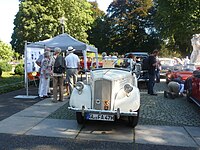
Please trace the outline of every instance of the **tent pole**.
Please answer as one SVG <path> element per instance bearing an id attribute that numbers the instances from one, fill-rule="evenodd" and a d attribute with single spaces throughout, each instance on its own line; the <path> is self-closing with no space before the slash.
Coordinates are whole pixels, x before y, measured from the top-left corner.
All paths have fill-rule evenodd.
<path id="1" fill-rule="evenodd" d="M 84 63 L 84 70 L 86 71 L 88 69 L 87 66 L 87 61 L 86 50 L 83 50 Z"/>
<path id="2" fill-rule="evenodd" d="M 98 52 L 95 52 L 96 62 L 97 68 L 99 68 L 98 56 Z"/>
<path id="3" fill-rule="evenodd" d="M 33 96 L 29 95 L 29 87 L 28 83 L 27 68 L 28 70 L 27 66 L 28 68 L 27 64 L 28 60 L 27 62 L 27 54 L 28 56 L 27 51 L 27 43 L 29 42 L 25 41 L 24 52 L 24 74 L 25 72 L 24 76 L 25 80 L 24 78 L 24 85 L 26 89 L 26 95 L 19 95 L 14 97 L 14 98 L 27 99 L 34 99 L 38 97 L 39 96 Z"/>
<path id="4" fill-rule="evenodd" d="M 25 63 L 24 61 L 25 67 L 25 83 L 26 93 L 27 97 L 29 95 L 28 90 L 28 84 L 27 71 L 27 41 L 25 41 L 25 48 L 24 52 L 25 60 L 24 58 Z"/>

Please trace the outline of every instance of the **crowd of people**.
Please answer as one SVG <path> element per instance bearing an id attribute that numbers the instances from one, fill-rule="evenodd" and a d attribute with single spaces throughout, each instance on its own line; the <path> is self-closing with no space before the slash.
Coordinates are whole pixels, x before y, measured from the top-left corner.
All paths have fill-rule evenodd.
<path id="1" fill-rule="evenodd" d="M 52 77 L 53 81 L 53 102 L 63 101 L 64 87 L 63 83 L 67 83 L 66 90 L 66 91 L 70 98 L 70 96 L 78 78 L 78 73 L 81 67 L 81 61 L 79 57 L 75 54 L 74 53 L 75 49 L 71 46 L 70 45 L 66 51 L 66 56 L 62 56 L 61 50 L 59 47 L 55 47 L 53 56 L 51 56 L 50 50 L 49 48 L 45 48 L 44 53 L 40 55 L 36 63 L 40 68 L 40 78 L 38 94 L 40 98 L 41 99 L 48 98 L 51 94 L 49 86 L 50 84 L 50 77 Z M 148 83 L 147 87 L 148 91 L 148 94 L 155 96 L 158 94 L 154 92 L 154 87 L 155 83 L 159 83 L 160 81 L 160 74 L 161 64 L 158 58 L 159 52 L 158 50 L 154 50 L 146 59 L 143 59 L 142 66 L 148 70 Z M 176 95 L 180 95 L 180 93 L 183 93 L 184 85 L 185 84 L 179 83 L 180 79 L 172 81 L 168 85 L 169 89 L 168 93 L 176 93 Z M 138 63 L 142 63 L 141 62 L 140 58 L 135 57 L 132 53 L 126 57 L 131 59 L 133 64 L 131 65 L 134 66 Z M 114 55 L 109 56 L 104 52 L 102 55 L 103 60 L 113 59 L 117 59 L 118 54 L 114 52 Z M 184 63 L 189 63 L 189 61 L 188 57 L 186 57 Z M 65 77 L 64 79 L 65 75 L 66 73 L 66 79 Z"/>
<path id="2" fill-rule="evenodd" d="M 49 97 L 51 96 L 50 87 L 49 89 L 50 83 L 50 77 L 54 78 L 53 79 L 53 98 L 52 102 L 57 103 L 55 102 L 62 101 L 63 101 L 64 88 L 64 79 L 68 83 L 66 89 L 67 93 L 70 97 L 73 88 L 77 81 L 78 73 L 78 72 L 80 68 L 80 60 L 79 58 L 76 54 L 72 53 L 76 50 L 71 46 L 70 45 L 66 51 L 66 57 L 62 56 L 61 49 L 57 46 L 54 50 L 53 56 L 51 56 L 50 50 L 49 48 L 45 48 L 44 53 L 41 55 L 39 57 L 36 61 L 36 64 L 41 67 L 40 68 L 39 73 L 40 71 L 40 79 L 38 93 L 40 99 L 44 99 Z M 63 78 L 66 73 L 66 79 Z"/>
<path id="3" fill-rule="evenodd" d="M 148 57 L 148 66 L 149 64 L 148 71 L 149 80 L 148 83 L 148 94 L 156 96 L 157 95 L 154 91 L 153 89 L 156 81 L 156 83 L 159 83 L 160 81 L 160 76 L 161 64 L 158 58 L 159 51 L 158 50 L 154 50 L 152 54 Z M 168 86 L 168 91 L 164 91 L 164 96 L 167 98 L 172 98 L 174 99 L 175 97 L 184 96 L 185 94 L 185 84 L 186 84 L 184 80 L 183 80 L 181 76 L 177 76 L 179 77 L 173 79 L 169 82 L 167 86 Z M 185 66 L 188 64 L 190 64 L 190 61 L 187 55 L 186 58 L 182 59 L 174 58 L 175 62 L 176 61 L 174 65 L 179 64 Z"/>
<path id="4" fill-rule="evenodd" d="M 158 50 L 154 50 L 147 58 L 143 59 L 142 65 L 144 66 L 142 68 L 147 71 L 148 80 L 147 85 L 148 94 L 153 96 L 157 96 L 157 94 L 154 90 L 154 87 L 155 83 L 159 83 L 160 81 L 160 77 L 161 63 L 158 58 L 159 52 Z M 180 78 L 182 77 L 180 77 L 173 79 L 168 85 L 168 91 L 165 91 L 165 97 L 169 97 L 174 98 L 178 96 L 183 96 L 184 94 L 184 81 Z M 188 57 L 187 57 L 181 61 L 176 60 L 179 62 L 183 65 L 189 64 L 190 61 Z M 130 58 L 132 58 L 136 62 L 135 56 L 131 55 L 127 57 Z"/>

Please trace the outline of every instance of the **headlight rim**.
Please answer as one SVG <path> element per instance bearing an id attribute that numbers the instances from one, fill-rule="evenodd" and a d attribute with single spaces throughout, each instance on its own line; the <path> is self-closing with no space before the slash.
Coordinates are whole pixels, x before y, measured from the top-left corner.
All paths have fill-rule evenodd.
<path id="1" fill-rule="evenodd" d="M 124 85 L 124 91 L 128 94 L 132 92 L 133 90 L 133 86 L 128 83 Z"/>
<path id="2" fill-rule="evenodd" d="M 80 81 L 79 81 L 75 84 L 75 87 L 78 91 L 82 91 L 84 88 L 84 83 Z"/>

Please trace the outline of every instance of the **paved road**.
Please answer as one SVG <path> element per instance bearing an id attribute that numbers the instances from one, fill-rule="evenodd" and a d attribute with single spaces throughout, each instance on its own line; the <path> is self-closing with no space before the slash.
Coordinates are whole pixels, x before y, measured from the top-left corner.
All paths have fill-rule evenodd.
<path id="1" fill-rule="evenodd" d="M 158 97 L 146 97 L 145 91 L 141 91 L 142 103 L 142 107 L 140 123 L 135 130 L 128 127 L 120 122 L 115 124 L 107 122 L 89 122 L 84 126 L 77 126 L 76 121 L 75 120 L 61 119 L 63 118 L 55 119 L 58 114 L 62 114 L 62 110 L 68 102 L 63 103 L 59 103 L 52 107 L 51 103 L 48 103 L 48 100 L 42 101 L 40 103 L 38 99 L 31 100 L 17 99 L 13 99 L 14 96 L 25 93 L 24 90 L 21 90 L 1 95 L 0 100 L 0 104 L 1 108 L 0 111 L 4 109 L 0 125 L 0 149 L 4 150 L 11 149 L 46 149 L 50 150 L 57 149 L 105 149 L 150 150 L 161 150 L 159 149 L 168 150 L 195 150 L 199 149 L 200 138 L 200 130 L 198 125 L 196 126 L 192 125 L 188 126 L 189 122 L 188 120 L 193 118 L 186 118 L 184 122 L 177 122 L 172 119 L 170 120 L 158 110 L 165 109 L 169 110 L 172 105 L 178 105 L 170 102 L 176 102 L 168 99 L 164 99 L 171 104 L 164 103 L 164 107 L 161 101 L 158 100 L 163 99 L 162 93 L 163 87 L 157 86 L 161 93 Z M 170 111 L 175 114 L 183 108 L 177 107 Z M 57 109 L 59 108 L 54 115 L 48 118 L 45 118 Z M 199 112 L 194 105 L 195 111 L 195 115 Z M 200 122 L 200 119 L 196 117 L 196 123 Z M 37 90 L 33 89 L 33 94 Z M 178 99 L 176 100 L 181 102 L 183 101 Z M 185 115 L 181 115 L 183 119 Z M 171 118 L 174 115 L 170 115 Z M 188 145 L 183 145 L 188 143 Z M 20 110 L 24 111 L 19 112 Z"/>
<path id="2" fill-rule="evenodd" d="M 15 91 L 3 94 L 0 95 L 0 121 L 20 111 L 40 101 L 38 98 L 34 99 L 16 99 L 13 97 L 20 95 L 27 95 L 25 89 L 20 89 Z M 31 95 L 36 95 L 37 93 L 37 88 L 35 87 L 31 87 L 28 94 Z"/>

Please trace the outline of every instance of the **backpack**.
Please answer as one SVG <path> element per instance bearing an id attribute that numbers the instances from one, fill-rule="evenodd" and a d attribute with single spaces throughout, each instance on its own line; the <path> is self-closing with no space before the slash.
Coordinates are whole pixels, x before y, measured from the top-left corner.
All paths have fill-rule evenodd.
<path id="1" fill-rule="evenodd" d="M 57 73 L 60 74 L 65 73 L 65 61 L 63 57 L 62 56 L 58 56 L 55 60 L 53 71 L 53 73 Z"/>

